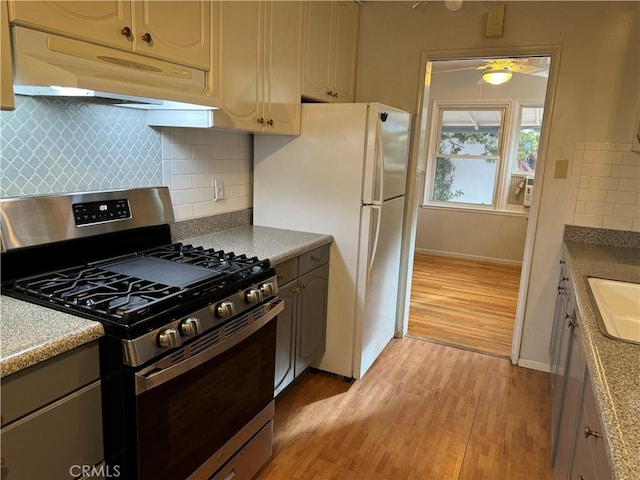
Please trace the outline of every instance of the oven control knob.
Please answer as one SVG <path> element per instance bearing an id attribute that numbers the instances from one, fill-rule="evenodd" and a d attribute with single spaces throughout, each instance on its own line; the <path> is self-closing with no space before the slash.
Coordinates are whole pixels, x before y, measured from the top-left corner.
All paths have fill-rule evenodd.
<path id="1" fill-rule="evenodd" d="M 246 299 L 247 303 L 252 304 L 257 304 L 263 301 L 263 294 L 262 290 L 258 289 L 251 289 L 247 291 L 246 295 Z"/>
<path id="2" fill-rule="evenodd" d="M 191 317 L 182 321 L 180 325 L 180 333 L 185 336 L 189 337 L 194 336 L 202 332 L 202 328 L 201 323 L 199 319 L 195 317 Z"/>
<path id="3" fill-rule="evenodd" d="M 235 304 L 230 301 L 224 301 L 217 305 L 216 310 L 216 314 L 219 318 L 226 319 L 231 317 L 235 315 L 236 311 Z"/>
<path id="4" fill-rule="evenodd" d="M 260 288 L 261 292 L 262 292 L 263 296 L 267 298 L 275 295 L 275 288 L 273 283 L 269 282 L 263 284 Z"/>
<path id="5" fill-rule="evenodd" d="M 163 348 L 172 348 L 180 346 L 181 342 L 180 335 L 177 329 L 169 328 L 160 333 L 158 337 L 158 344 Z"/>

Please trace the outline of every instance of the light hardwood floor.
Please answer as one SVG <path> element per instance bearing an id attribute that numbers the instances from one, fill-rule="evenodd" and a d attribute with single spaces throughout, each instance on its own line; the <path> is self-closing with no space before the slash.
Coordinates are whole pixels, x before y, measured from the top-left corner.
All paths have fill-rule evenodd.
<path id="1" fill-rule="evenodd" d="M 505 480 L 552 479 L 552 473 L 548 465 L 550 445 L 550 394 L 548 374 L 514 366 L 504 359 L 406 337 L 392 340 L 362 380 L 347 383 L 325 373 L 311 372 L 276 402 L 274 456 L 258 476 L 258 480 L 414 480 L 480 479 Z"/>
<path id="2" fill-rule="evenodd" d="M 409 335 L 503 357 L 510 357 L 521 268 L 517 267 L 421 254 L 415 254 L 408 331 Z"/>

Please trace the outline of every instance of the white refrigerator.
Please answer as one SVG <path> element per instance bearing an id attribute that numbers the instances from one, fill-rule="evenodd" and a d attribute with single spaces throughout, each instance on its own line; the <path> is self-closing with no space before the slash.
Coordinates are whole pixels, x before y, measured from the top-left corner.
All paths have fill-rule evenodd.
<path id="1" fill-rule="evenodd" d="M 409 113 L 378 103 L 359 103 L 355 104 L 303 104 L 300 136 L 254 136 L 254 225 L 265 226 L 333 235 L 334 239 L 331 249 L 329 278 L 326 350 L 316 368 L 350 378 L 361 378 L 374 362 L 396 331 L 401 250 L 411 121 Z"/>

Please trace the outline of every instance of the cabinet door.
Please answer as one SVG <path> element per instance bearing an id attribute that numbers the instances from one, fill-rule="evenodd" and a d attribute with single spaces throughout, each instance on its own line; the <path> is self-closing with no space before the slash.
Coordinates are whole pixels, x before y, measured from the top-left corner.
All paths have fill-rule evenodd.
<path id="1" fill-rule="evenodd" d="M 596 475 L 593 467 L 593 463 L 588 441 L 578 429 L 572 460 L 572 470 L 570 479 L 596 480 Z M 584 425 L 586 420 L 584 406 L 580 406 L 580 415 L 578 419 L 578 426 Z"/>
<path id="2" fill-rule="evenodd" d="M 609 479 L 613 477 L 609 464 L 605 442 L 604 431 L 597 410 L 596 403 L 588 373 L 585 376 L 582 409 L 582 417 L 578 423 L 578 427 L 576 439 L 576 447 L 574 453 L 574 462 L 572 470 L 571 478 L 579 478 L 580 474 L 586 480 L 588 478 L 587 474 L 593 472 L 592 478 L 601 479 L 599 480 Z M 582 458 L 586 456 L 589 460 L 588 465 Z M 578 449 L 585 450 L 584 456 Z"/>
<path id="3" fill-rule="evenodd" d="M 264 68 L 264 106 L 265 132 L 295 135 L 300 134 L 301 88 L 301 20 L 302 8 L 300 2 L 284 1 L 278 1 L 269 3 L 266 13 Z"/>
<path id="4" fill-rule="evenodd" d="M 12 0 L 10 4 L 10 18 L 14 23 L 70 37 L 124 49 L 131 50 L 133 37 L 127 37 L 120 32 L 125 26 L 133 30 L 131 8 L 131 2 L 123 0 L 85 1 L 34 1 Z"/>
<path id="5" fill-rule="evenodd" d="M 561 276 L 562 289 L 558 297 L 554 321 L 553 334 L 557 339 L 551 338 L 552 345 L 554 342 L 551 364 L 552 419 L 551 426 L 552 441 L 551 458 L 551 465 L 554 465 L 558 441 L 560 420 L 563 413 L 564 398 L 566 394 L 568 369 L 570 368 L 570 353 L 574 336 L 575 324 L 575 315 L 571 283 L 568 279 L 563 281 Z"/>
<path id="6" fill-rule="evenodd" d="M 326 264 L 298 278 L 298 283 L 300 291 L 298 299 L 297 326 L 297 348 L 295 374 L 299 375 L 304 369 L 318 360 L 325 351 L 326 339 L 326 314 L 329 265 Z"/>
<path id="7" fill-rule="evenodd" d="M 101 394 L 100 385 L 98 381 L 63 398 L 3 428 L 0 435 L 2 446 L 3 465 L 1 471 L 2 478 L 6 480 L 35 479 L 69 479 L 81 474 L 81 465 L 96 465 L 103 460 Z"/>
<path id="8" fill-rule="evenodd" d="M 134 25 L 133 29 L 135 50 L 146 55 L 152 56 L 209 71 L 210 61 L 209 2 L 205 0 L 201 1 L 193 0 L 172 1 L 156 0 L 134 1 Z"/>
<path id="9" fill-rule="evenodd" d="M 347 1 L 338 1 L 335 7 L 335 33 L 333 75 L 331 83 L 331 89 L 338 96 L 334 96 L 333 101 L 345 103 L 355 101 L 355 86 L 357 62 L 357 56 L 359 21 L 359 7 L 355 2 Z"/>
<path id="10" fill-rule="evenodd" d="M 220 116 L 216 113 L 217 125 L 252 131 L 261 129 L 258 119 L 262 117 L 262 83 L 263 73 L 262 69 L 263 33 L 263 6 L 257 1 L 224 1 L 216 3 L 217 19 L 214 18 L 215 28 L 214 39 L 217 39 L 213 46 L 217 51 L 214 55 L 218 62 L 213 65 L 213 75 L 218 75 L 219 79 L 217 93 L 222 100 L 223 108 Z M 219 71 L 215 72 L 216 67 Z"/>
<path id="11" fill-rule="evenodd" d="M 577 424 L 582 396 L 582 388 L 586 370 L 586 365 L 580 342 L 578 327 L 574 327 L 571 335 L 570 352 L 568 363 L 566 383 L 559 425 L 554 470 L 554 480 L 567 479 L 571 470 L 572 454 L 575 442 Z"/>
<path id="12" fill-rule="evenodd" d="M 0 3 L 0 59 L 1 63 L 0 68 L 0 110 L 15 110 L 13 87 L 13 79 L 12 60 L 10 46 L 8 18 L 7 1 L 3 0 Z"/>
<path id="13" fill-rule="evenodd" d="M 284 309 L 277 317 L 276 349 L 275 366 L 274 395 L 278 394 L 291 383 L 294 379 L 295 341 L 295 322 L 297 281 L 293 281 L 279 288 L 278 296 L 285 302 Z"/>
<path id="14" fill-rule="evenodd" d="M 566 310 L 566 283 L 564 269 L 565 264 L 561 260 L 561 269 L 557 289 L 558 294 L 556 298 L 551 336 L 549 343 L 549 351 L 551 363 L 551 371 L 554 372 L 554 366 L 557 362 L 557 356 L 560 342 L 562 322 L 560 321 Z M 553 385 L 553 381 L 550 383 Z"/>
<path id="15" fill-rule="evenodd" d="M 333 63 L 332 50 L 332 40 L 334 36 L 332 19 L 333 9 L 333 2 L 327 1 L 309 1 L 304 3 L 304 14 L 303 29 L 304 33 L 303 48 L 303 76 L 302 95 L 311 99 L 327 102 L 331 100 L 329 93 L 330 88 Z"/>

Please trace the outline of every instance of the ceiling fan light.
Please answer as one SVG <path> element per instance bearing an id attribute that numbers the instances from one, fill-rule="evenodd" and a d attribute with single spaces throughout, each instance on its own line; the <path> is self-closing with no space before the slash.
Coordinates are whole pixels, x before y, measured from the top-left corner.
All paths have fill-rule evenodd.
<path id="1" fill-rule="evenodd" d="M 445 0 L 444 2 L 447 9 L 451 11 L 457 11 L 461 6 L 463 2 L 463 0 Z"/>
<path id="2" fill-rule="evenodd" d="M 482 80 L 493 85 L 499 85 L 505 83 L 510 80 L 512 76 L 512 72 L 507 69 L 492 69 L 485 71 L 482 76 Z"/>

